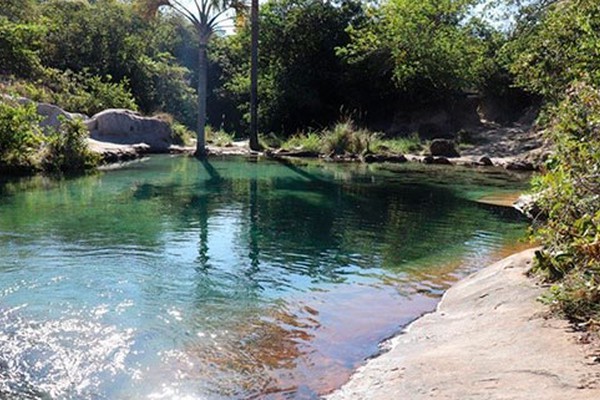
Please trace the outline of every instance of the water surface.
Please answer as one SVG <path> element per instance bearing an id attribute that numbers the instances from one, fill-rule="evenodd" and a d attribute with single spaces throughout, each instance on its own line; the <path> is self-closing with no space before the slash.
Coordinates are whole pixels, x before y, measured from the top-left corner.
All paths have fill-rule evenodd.
<path id="1" fill-rule="evenodd" d="M 509 210 L 472 201 L 486 194 L 516 191 L 525 187 L 521 177 L 494 170 L 485 174 L 462 169 L 413 166 L 383 167 L 246 161 L 241 159 L 215 159 L 202 163 L 190 158 L 163 156 L 117 170 L 71 180 L 36 178 L 0 183 L 0 397 L 20 399 L 161 399 L 314 398 L 342 384 L 354 368 L 378 351 L 378 344 L 423 312 L 433 309 L 444 289 L 454 280 L 501 257 L 524 233 L 524 223 Z"/>

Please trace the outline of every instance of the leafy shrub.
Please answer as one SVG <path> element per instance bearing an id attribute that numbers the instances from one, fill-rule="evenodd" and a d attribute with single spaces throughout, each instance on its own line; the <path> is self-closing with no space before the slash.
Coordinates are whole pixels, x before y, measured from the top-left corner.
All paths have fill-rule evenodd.
<path id="1" fill-rule="evenodd" d="M 233 135 L 228 133 L 221 129 L 216 130 L 208 125 L 205 131 L 207 143 L 220 147 L 226 147 L 231 146 L 234 138 Z"/>
<path id="2" fill-rule="evenodd" d="M 572 81 L 585 77 L 596 85 L 600 85 L 600 38 L 598 34 L 600 27 L 600 2 L 587 0 L 550 1 L 546 12 L 540 15 L 544 16 L 536 23 L 531 23 L 531 29 L 522 32 L 506 45 L 502 52 L 508 60 L 508 67 L 515 77 L 516 84 L 553 102 L 561 100 Z M 533 17 L 532 22 L 537 20 Z"/>
<path id="3" fill-rule="evenodd" d="M 43 135 L 39 126 L 40 118 L 36 111 L 36 107 L 32 104 L 20 105 L 5 99 L 0 99 L 0 167 L 11 169 L 37 169 L 36 153 L 42 141 Z"/>
<path id="4" fill-rule="evenodd" d="M 556 145 L 555 155 L 548 161 L 546 173 L 534 180 L 541 210 L 548 218 L 535 232 L 545 246 L 545 250 L 537 255 L 537 269 L 544 272 L 549 279 L 558 281 L 550 294 L 550 300 L 557 305 L 571 318 L 583 323 L 600 313 L 600 92 L 597 88 L 585 83 L 577 82 L 570 87 L 567 97 L 552 112 L 553 117 L 547 133 Z"/>
<path id="5" fill-rule="evenodd" d="M 183 146 L 190 146 L 194 143 L 195 134 L 191 131 L 184 125 L 177 122 L 173 122 L 171 126 L 172 130 L 172 139 L 175 144 Z"/>
<path id="6" fill-rule="evenodd" d="M 95 168 L 98 164 L 100 160 L 99 155 L 90 151 L 86 140 L 89 135 L 88 130 L 81 120 L 76 119 L 74 120 L 63 120 L 58 129 L 48 135 L 43 162 L 43 166 L 46 171 L 55 172 L 76 172 L 83 171 Z"/>
<path id="7" fill-rule="evenodd" d="M 138 108 L 128 88 L 128 80 L 115 84 L 109 76 L 103 78 L 92 75 L 88 72 L 76 73 L 69 71 L 65 72 L 46 68 L 39 74 L 39 78 L 34 82 L 8 78 L 0 86 L 3 91 L 28 98 L 35 101 L 54 104 L 68 111 L 82 113 L 90 116 L 108 108 L 124 108 L 137 111 Z"/>
<path id="8" fill-rule="evenodd" d="M 0 73 L 7 74 L 11 73 L 18 74 L 23 77 L 29 77 L 41 67 L 38 51 L 43 30 L 40 26 L 32 24 L 14 23 L 10 21 L 4 16 L 0 16 Z"/>

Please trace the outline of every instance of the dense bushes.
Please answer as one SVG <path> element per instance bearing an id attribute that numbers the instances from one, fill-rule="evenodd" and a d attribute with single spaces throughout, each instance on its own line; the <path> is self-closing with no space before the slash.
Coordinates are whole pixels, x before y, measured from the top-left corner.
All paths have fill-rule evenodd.
<path id="1" fill-rule="evenodd" d="M 522 26 L 516 31 L 512 41 L 507 43 L 503 51 L 505 57 L 509 60 L 508 66 L 518 85 L 534 93 L 544 96 L 547 101 L 558 102 L 564 97 L 566 91 L 573 81 L 583 79 L 600 87 L 600 20 L 600 2 L 593 0 L 569 0 L 557 2 L 532 16 L 526 16 Z"/>
<path id="2" fill-rule="evenodd" d="M 362 62 L 366 60 L 372 63 L 376 57 L 384 57 L 382 68 L 391 68 L 394 82 L 410 96 L 423 101 L 425 96 L 438 95 L 445 95 L 450 91 L 477 88 L 483 75 L 484 57 L 486 49 L 486 42 L 476 35 L 469 24 L 465 24 L 471 7 L 475 2 L 466 0 L 424 0 L 416 2 L 409 0 L 390 0 L 369 10 L 372 17 L 359 24 L 353 24 L 348 30 L 353 40 L 346 46 L 337 51 L 351 62 Z"/>
<path id="3" fill-rule="evenodd" d="M 96 167 L 99 161 L 98 156 L 89 151 L 86 140 L 88 133 L 87 129 L 81 121 L 63 121 L 60 127 L 56 130 L 48 129 L 45 134 L 39 126 L 40 118 L 33 103 L 22 105 L 7 99 L 1 99 L 0 104 L 0 170 L 16 173 L 31 173 L 44 170 L 50 172 L 79 172 Z"/>
<path id="4" fill-rule="evenodd" d="M 70 111 L 93 114 L 105 108 L 122 107 L 149 113 L 164 111 L 173 114 L 176 119 L 191 127 L 195 124 L 196 104 L 195 90 L 189 83 L 194 78 L 189 69 L 195 67 L 195 42 L 189 39 L 186 25 L 173 16 L 162 16 L 155 21 L 147 21 L 137 15 L 131 3 L 102 0 L 92 2 L 55 0 L 46 2 L 6 0 L 8 4 L 0 7 L 0 76 L 5 81 L 18 82 L 13 92 L 36 100 L 52 102 Z M 20 6 L 30 10 L 25 13 L 20 11 Z"/>
<path id="5" fill-rule="evenodd" d="M 569 317 L 579 322 L 586 322 L 595 317 L 598 324 L 600 313 L 600 92 L 597 88 L 582 82 L 572 84 L 565 99 L 552 112 L 553 117 L 546 133 L 556 146 L 556 152 L 547 165 L 547 171 L 535 181 L 541 212 L 549 217 L 537 230 L 538 237 L 546 247 L 538 256 L 538 268 L 546 273 L 549 279 L 559 281 L 553 286 L 549 299 L 563 309 Z"/>
<path id="6" fill-rule="evenodd" d="M 56 69 L 44 68 L 38 75 L 36 80 L 32 81 L 6 76 L 0 83 L 0 90 L 5 93 L 30 99 L 34 101 L 54 104 L 68 111 L 81 113 L 91 116 L 107 108 L 125 108 L 133 110 L 139 109 L 127 86 L 127 80 L 120 83 L 113 83 L 108 76 L 104 80 L 98 76 L 92 75 L 87 72 L 75 73 L 70 71 L 62 72 Z"/>
<path id="7" fill-rule="evenodd" d="M 0 74 L 18 74 L 24 77 L 30 77 L 34 76 L 41 66 L 39 56 L 40 43 L 43 31 L 42 27 L 34 24 L 13 22 L 0 14 Z"/>
<path id="8" fill-rule="evenodd" d="M 42 134 L 39 124 L 40 119 L 33 104 L 21 106 L 4 99 L 0 99 L 0 170 L 26 171 L 36 169 L 39 162 L 37 158 L 37 151 L 42 142 Z"/>
<path id="9" fill-rule="evenodd" d="M 92 169 L 96 167 L 100 160 L 100 156 L 90 151 L 88 147 L 87 140 L 89 133 L 86 127 L 81 120 L 63 120 L 58 129 L 51 132 L 47 135 L 45 147 L 43 151 L 42 167 L 47 171 L 54 172 L 79 172 Z"/>

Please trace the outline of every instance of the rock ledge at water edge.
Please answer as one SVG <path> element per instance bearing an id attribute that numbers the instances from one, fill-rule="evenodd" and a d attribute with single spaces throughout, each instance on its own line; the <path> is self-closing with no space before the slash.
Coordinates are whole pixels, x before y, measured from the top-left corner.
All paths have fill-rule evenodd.
<path id="1" fill-rule="evenodd" d="M 356 372 L 347 384 L 326 398 L 330 400 L 449 399 L 493 399 L 600 400 L 600 365 L 595 360 L 592 346 L 580 343 L 580 334 L 573 332 L 568 322 L 548 316 L 548 308 L 536 300 L 545 290 L 525 275 L 532 262 L 534 250 L 527 250 L 496 263 L 464 279 L 447 291 L 436 311 L 417 320 L 402 334 L 391 340 L 391 351 L 370 361 Z"/>

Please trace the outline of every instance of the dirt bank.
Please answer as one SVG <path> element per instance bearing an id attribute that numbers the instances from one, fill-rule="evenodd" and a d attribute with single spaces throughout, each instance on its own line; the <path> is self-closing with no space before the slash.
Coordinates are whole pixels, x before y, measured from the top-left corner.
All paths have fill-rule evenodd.
<path id="1" fill-rule="evenodd" d="M 444 296 L 436 312 L 424 316 L 409 326 L 405 332 L 392 340 L 390 351 L 370 361 L 358 371 L 344 387 L 327 397 L 331 400 L 354 399 L 422 399 L 426 398 L 451 399 L 600 399 L 600 365 L 591 345 L 581 343 L 581 335 L 573 331 L 566 321 L 549 317 L 547 307 L 535 299 L 545 290 L 524 274 L 531 264 L 533 249 L 507 258 L 472 275 L 453 286 Z"/>

